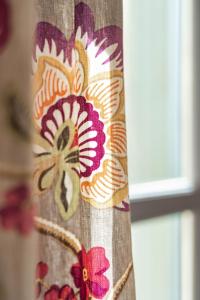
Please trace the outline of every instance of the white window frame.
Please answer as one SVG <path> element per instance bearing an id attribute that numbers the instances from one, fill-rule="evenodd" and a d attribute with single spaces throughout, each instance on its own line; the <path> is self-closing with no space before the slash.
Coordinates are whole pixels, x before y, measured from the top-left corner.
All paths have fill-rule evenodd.
<path id="1" fill-rule="evenodd" d="M 182 171 L 183 177 L 173 179 L 130 185 L 129 190 L 131 210 L 131 221 L 136 222 L 152 218 L 187 210 L 191 210 L 193 213 L 192 222 L 190 218 L 190 229 L 187 222 L 183 222 L 183 228 L 188 231 L 189 240 L 183 240 L 183 248 L 182 267 L 183 275 L 181 279 L 181 300 L 200 300 L 200 53 L 200 38 L 199 34 L 200 28 L 200 0 L 184 0 L 183 13 L 187 13 L 190 18 L 183 30 L 184 37 L 182 40 L 182 74 L 184 74 L 182 81 L 182 101 L 184 102 L 182 114 L 182 143 Z M 185 256 L 190 255 L 190 261 L 188 264 L 188 256 L 185 260 Z M 189 120 L 186 124 L 184 120 Z"/>

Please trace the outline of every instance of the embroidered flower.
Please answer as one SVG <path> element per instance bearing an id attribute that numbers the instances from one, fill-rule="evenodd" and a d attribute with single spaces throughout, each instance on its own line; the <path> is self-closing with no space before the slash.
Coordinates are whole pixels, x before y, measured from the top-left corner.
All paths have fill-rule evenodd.
<path id="1" fill-rule="evenodd" d="M 77 299 L 72 288 L 70 286 L 66 285 L 60 288 L 60 287 L 56 285 L 52 285 L 50 289 L 45 293 L 44 298 L 46 300 L 75 300 Z"/>
<path id="2" fill-rule="evenodd" d="M 4 46 L 6 43 L 8 39 L 10 31 L 10 8 L 8 3 L 7 0 L 0 0 L 0 48 Z"/>
<path id="3" fill-rule="evenodd" d="M 97 299 L 101 299 L 105 296 L 109 289 L 109 280 L 103 275 L 108 269 L 110 265 L 108 260 L 105 255 L 105 250 L 101 247 L 95 247 L 89 250 L 86 254 L 84 247 L 79 254 L 79 263 L 73 265 L 71 271 L 72 276 L 73 276 L 76 287 L 80 289 L 80 299 L 85 300 L 89 299 L 89 294 Z"/>
<path id="4" fill-rule="evenodd" d="M 6 204 L 0 210 L 0 222 L 3 228 L 8 229 L 15 229 L 20 232 L 20 233 L 25 235 L 30 233 L 30 231 L 32 231 L 34 224 L 34 219 L 33 221 L 34 213 L 34 208 L 29 204 L 30 192 L 28 186 L 23 184 L 12 189 L 5 194 Z"/>
<path id="5" fill-rule="evenodd" d="M 38 298 L 40 296 L 42 288 L 43 280 L 47 274 L 48 272 L 48 265 L 46 263 L 40 262 L 37 264 L 36 271 L 36 284 L 37 282 L 36 289 L 36 297 Z"/>
<path id="6" fill-rule="evenodd" d="M 55 199 L 62 217 L 66 220 L 74 214 L 80 197 L 98 208 L 121 206 L 127 199 L 128 192 L 127 185 L 126 144 L 126 135 L 124 115 L 122 43 L 121 29 L 115 26 L 109 26 L 95 31 L 93 14 L 87 5 L 81 3 L 76 6 L 75 13 L 75 30 L 68 42 L 65 35 L 56 27 L 48 23 L 39 23 L 36 32 L 36 43 L 33 58 L 34 90 L 34 117 L 36 133 L 34 152 L 35 152 L 35 165 L 34 180 L 36 193 L 43 193 L 51 188 L 55 190 Z"/>

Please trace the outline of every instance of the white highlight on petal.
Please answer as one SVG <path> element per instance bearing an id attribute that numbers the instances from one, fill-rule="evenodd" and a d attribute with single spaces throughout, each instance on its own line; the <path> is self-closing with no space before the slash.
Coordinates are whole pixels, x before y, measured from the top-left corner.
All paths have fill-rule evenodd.
<path id="1" fill-rule="evenodd" d="M 73 106 L 73 110 L 71 119 L 74 124 L 77 124 L 78 116 L 80 109 L 80 104 L 76 101 Z"/>
<path id="2" fill-rule="evenodd" d="M 87 118 L 88 114 L 86 111 L 83 111 L 80 115 L 78 121 L 78 126 Z"/>
<path id="3" fill-rule="evenodd" d="M 79 156 L 79 157 L 86 156 L 91 157 L 92 158 L 96 156 L 96 151 L 92 150 L 81 150 Z"/>
<path id="4" fill-rule="evenodd" d="M 43 52 L 48 53 L 52 52 L 50 51 L 50 47 L 48 42 L 46 38 L 45 41 L 43 50 Z"/>
<path id="5" fill-rule="evenodd" d="M 37 144 L 33 144 L 33 151 L 35 154 L 39 154 L 47 152 L 46 149 L 45 149 Z"/>
<path id="6" fill-rule="evenodd" d="M 82 31 L 80 26 L 79 26 L 76 32 L 76 41 L 78 41 L 82 43 L 84 48 L 86 49 L 87 44 L 88 40 L 88 34 L 86 31 L 83 36 L 82 34 Z"/>
<path id="7" fill-rule="evenodd" d="M 44 135 L 52 144 L 53 142 L 52 136 L 48 133 L 50 132 L 45 132 Z"/>
<path id="8" fill-rule="evenodd" d="M 78 130 L 78 134 L 81 135 L 81 133 L 90 128 L 93 124 L 94 123 L 90 120 L 91 121 L 88 121 L 84 123 L 80 126 Z"/>
<path id="9" fill-rule="evenodd" d="M 76 39 L 80 39 L 79 40 L 81 39 L 82 31 L 80 26 L 79 26 L 76 32 Z"/>
<path id="10" fill-rule="evenodd" d="M 80 170 L 83 174 L 86 170 L 86 167 L 81 164 L 80 165 Z"/>
<path id="11" fill-rule="evenodd" d="M 97 131 L 93 130 L 94 131 L 89 131 L 85 134 L 80 137 L 79 140 L 79 144 L 81 144 L 81 143 L 93 138 L 97 136 Z"/>
<path id="12" fill-rule="evenodd" d="M 122 68 L 117 66 L 120 64 L 119 55 L 117 55 L 117 59 L 115 58 L 110 61 L 110 58 L 116 50 L 118 46 L 116 43 L 111 45 L 103 50 L 100 54 L 96 55 L 98 52 L 104 40 L 102 40 L 97 46 L 96 44 L 96 40 L 94 40 L 88 45 L 87 50 L 87 55 L 89 59 L 89 65 L 91 66 L 89 69 L 89 77 L 92 77 L 100 73 L 105 72 L 109 72 L 113 70 L 120 70 L 120 72 Z"/>
<path id="13" fill-rule="evenodd" d="M 70 104 L 68 103 L 64 103 L 63 106 L 64 116 L 65 120 L 68 120 L 70 116 Z"/>
<path id="14" fill-rule="evenodd" d="M 85 165 L 90 167 L 93 166 L 93 161 L 89 159 L 85 158 L 81 158 L 80 156 L 80 163 L 84 163 Z"/>
<path id="15" fill-rule="evenodd" d="M 55 117 L 58 127 L 62 125 L 63 121 L 61 112 L 57 109 L 53 112 L 53 116 Z"/>
<path id="16" fill-rule="evenodd" d="M 38 45 L 36 47 L 36 57 L 37 61 L 38 59 L 42 54 L 42 53 Z"/>
<path id="17" fill-rule="evenodd" d="M 64 62 L 64 52 L 65 51 L 61 50 L 58 56 L 57 56 L 60 61 L 63 62 Z"/>
<path id="18" fill-rule="evenodd" d="M 51 54 L 55 56 L 56 58 L 57 54 L 57 51 L 55 42 L 52 38 L 51 43 Z"/>
<path id="19" fill-rule="evenodd" d="M 80 146 L 79 147 L 80 152 L 82 149 L 93 149 L 97 147 L 97 142 L 95 141 L 88 141 L 90 142 L 85 143 Z"/>
<path id="20" fill-rule="evenodd" d="M 52 120 L 48 120 L 46 124 L 47 124 L 47 126 L 51 131 L 53 134 L 54 136 L 56 133 L 57 129 L 54 122 Z"/>

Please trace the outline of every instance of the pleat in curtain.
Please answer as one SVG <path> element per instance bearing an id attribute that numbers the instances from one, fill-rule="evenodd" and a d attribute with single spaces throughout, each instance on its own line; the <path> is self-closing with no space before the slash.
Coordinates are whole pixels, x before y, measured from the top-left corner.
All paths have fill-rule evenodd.
<path id="1" fill-rule="evenodd" d="M 8 186 L 1 185 L 4 197 L 0 216 L 8 226 L 2 230 L 4 257 L 8 259 L 7 247 L 19 242 L 21 249 L 18 261 L 23 262 L 19 269 L 22 275 L 21 286 L 16 284 L 16 289 L 21 290 L 20 297 L 15 298 L 22 300 L 32 299 L 30 283 L 32 279 L 34 257 L 33 248 L 34 238 L 30 231 L 32 225 L 31 218 L 33 210 L 32 204 L 21 204 L 24 198 L 29 198 L 28 190 L 31 161 L 30 156 L 32 142 L 34 155 L 33 160 L 32 197 L 37 204 L 38 212 L 34 222 L 38 236 L 39 251 L 34 270 L 36 274 L 36 298 L 48 300 L 91 299 L 135 299 L 131 241 L 128 193 L 126 136 L 124 102 L 122 31 L 122 1 L 89 0 L 85 1 L 71 0 L 36 0 L 36 22 L 32 55 L 32 71 L 29 70 L 29 64 L 22 68 L 28 58 L 29 51 L 20 51 L 29 47 L 28 24 L 23 21 L 30 18 L 29 2 L 24 5 L 23 16 L 17 16 L 21 28 L 19 58 L 16 64 L 16 77 L 12 83 L 22 89 L 22 96 L 15 97 L 4 94 L 4 86 L 0 88 L 2 103 L 9 112 L 10 105 L 5 100 L 9 97 L 15 100 L 15 111 L 11 114 L 18 125 L 13 127 L 18 133 L 16 142 L 12 130 L 6 135 L 1 136 L 7 162 L 3 167 L 4 173 L 21 173 L 25 169 L 26 181 L 20 181 L 17 186 L 10 183 L 12 178 L 8 175 Z M 33 142 L 25 141 L 27 130 L 31 127 L 27 112 L 31 106 L 28 87 L 29 71 L 32 77 L 33 111 Z M 14 53 L 8 53 L 7 61 L 1 57 L 1 63 L 5 70 L 11 68 L 8 77 L 12 78 L 11 71 L 17 44 L 11 45 L 11 37 L 4 46 L 4 56 L 8 52 L 7 47 Z M 13 207 L 13 203 L 21 210 L 15 225 L 9 213 L 4 212 L 4 205 Z M 16 262 L 14 258 L 5 265 L 9 275 Z M 0 3 L 10 3 L 14 12 L 19 1 L 0 0 Z M 8 130 L 4 114 L 0 119 L 5 129 L 5 134 Z M 8 280 L 4 278 L 0 285 L 5 288 Z M 21 68 L 24 72 L 24 77 L 18 76 Z M 15 297 L 5 296 L 3 300 L 14 299 Z M 21 110 L 25 111 L 25 117 L 21 117 Z M 16 160 L 11 164 L 13 152 Z M 0 159 L 4 160 L 4 155 L 0 152 Z M 10 235 L 14 235 L 15 242 L 10 239 Z M 29 216 L 25 218 L 24 208 Z M 7 92 L 12 91 L 9 84 Z M 29 264 L 25 261 L 29 255 Z M 31 293 L 27 297 L 27 288 Z M 24 147 L 20 146 L 20 141 Z"/>

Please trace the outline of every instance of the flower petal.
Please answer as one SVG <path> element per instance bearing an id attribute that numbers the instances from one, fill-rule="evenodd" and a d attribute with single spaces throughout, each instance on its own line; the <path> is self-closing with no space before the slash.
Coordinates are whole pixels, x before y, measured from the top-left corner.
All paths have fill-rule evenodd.
<path id="1" fill-rule="evenodd" d="M 46 263 L 40 262 L 37 264 L 36 271 L 36 279 L 42 279 L 47 275 L 48 271 L 48 265 Z"/>
<path id="2" fill-rule="evenodd" d="M 87 32 L 88 38 L 91 39 L 92 39 L 94 32 L 95 26 L 95 22 L 93 14 L 89 6 L 82 2 L 75 6 L 75 33 L 80 27 L 81 31 L 80 34 L 83 35 Z"/>
<path id="3" fill-rule="evenodd" d="M 126 198 L 121 202 L 114 206 L 114 208 L 120 211 L 127 212 L 131 211 L 130 210 L 130 205 L 128 197 Z"/>
<path id="4" fill-rule="evenodd" d="M 66 58 L 70 57 L 72 47 L 71 43 L 67 42 L 65 35 L 55 26 L 47 22 L 39 22 L 36 29 L 35 36 L 35 42 L 33 56 L 34 60 L 37 61 L 38 59 L 38 54 L 42 53 L 42 52 L 46 51 L 46 55 L 48 52 L 48 55 L 55 58 L 56 56 L 62 62 L 66 62 Z"/>
<path id="5" fill-rule="evenodd" d="M 89 289 L 92 295 L 93 296 L 98 299 L 102 299 L 105 296 L 109 289 L 109 281 L 106 276 L 100 275 L 102 276 L 97 276 L 93 277 L 92 281 L 89 281 L 88 285 L 89 287 Z"/>
<path id="6" fill-rule="evenodd" d="M 77 50 L 73 50 L 72 53 L 72 61 L 73 79 L 72 90 L 72 94 L 76 95 L 80 95 L 82 91 L 84 82 L 84 73 L 82 63 L 81 63 L 79 58 L 79 54 Z"/>
<path id="7" fill-rule="evenodd" d="M 95 30 L 95 26 L 94 17 L 92 12 L 89 6 L 83 3 L 79 3 L 75 9 L 75 39 L 82 43 L 83 47 L 87 50 L 88 57 L 90 66 L 96 66 L 89 69 L 90 77 L 97 75 L 99 73 L 105 72 L 109 72 L 113 70 L 122 70 L 123 62 L 122 36 L 122 30 L 117 26 L 108 26 L 96 31 Z"/>
<path id="8" fill-rule="evenodd" d="M 45 191 L 47 189 L 51 187 L 57 171 L 56 161 L 54 157 L 49 154 L 45 154 L 35 158 L 34 163 L 34 168 L 33 179 L 34 187 L 33 189 L 35 194 L 38 194 Z"/>
<path id="9" fill-rule="evenodd" d="M 9 230 L 10 229 L 16 228 L 18 226 L 18 222 L 20 217 L 20 213 L 18 209 L 14 208 L 13 208 L 7 207 L 9 208 L 2 208 L 0 211 L 0 223 L 2 226 L 4 228 Z"/>
<path id="10" fill-rule="evenodd" d="M 105 249 L 102 247 L 94 247 L 90 249 L 87 254 L 87 259 L 88 269 L 90 272 L 90 277 L 93 279 L 94 276 L 99 275 L 99 276 L 103 274 L 106 270 L 107 271 L 110 266 L 110 264 L 105 254 Z"/>
<path id="11" fill-rule="evenodd" d="M 77 263 L 73 265 L 71 269 L 71 274 L 74 280 L 75 285 L 77 288 L 81 287 L 82 277 L 82 269 L 79 263 Z"/>
<path id="12" fill-rule="evenodd" d="M 122 201 L 126 198 L 128 193 L 127 182 L 127 176 L 124 171 L 121 164 L 117 159 L 113 157 L 114 158 L 108 158 L 104 160 L 101 173 L 99 172 L 92 176 L 87 180 L 81 177 L 81 192 L 82 198 L 86 201 L 90 202 L 94 206 L 99 208 L 106 207 L 111 207 Z"/>
<path id="13" fill-rule="evenodd" d="M 44 294 L 44 299 L 47 300 L 59 300 L 59 290 L 60 290 L 58 286 L 56 285 L 52 285 L 48 291 Z"/>
<path id="14" fill-rule="evenodd" d="M 123 87 L 123 82 L 121 77 L 114 77 L 112 78 L 104 79 L 100 79 L 96 81 L 92 82 L 90 82 L 88 86 L 84 92 L 84 95 L 88 101 L 93 103 L 96 108 L 99 109 L 100 115 L 102 119 L 109 120 L 117 111 L 119 107 L 120 101 L 120 97 Z"/>
<path id="15" fill-rule="evenodd" d="M 21 184 L 11 189 L 5 193 L 5 197 L 7 202 L 7 205 L 16 206 L 20 207 L 21 204 L 27 200 L 30 196 L 30 189 L 27 184 Z"/>
<path id="16" fill-rule="evenodd" d="M 34 90 L 34 118 L 38 119 L 42 117 L 45 107 L 47 107 L 58 99 L 66 96 L 70 94 L 70 86 L 67 78 L 67 74 L 64 72 L 62 64 L 54 59 L 48 60 L 45 56 L 45 53 L 43 53 L 44 57 L 40 58 L 37 65 L 37 70 L 34 76 L 34 84 L 33 82 Z"/>
<path id="17" fill-rule="evenodd" d="M 64 300 L 67 299 L 65 300 L 70 300 L 74 299 L 73 296 L 74 298 L 74 293 L 73 289 L 69 286 L 68 285 L 64 285 L 61 289 L 59 294 L 59 298 Z"/>
<path id="18" fill-rule="evenodd" d="M 110 124 L 107 131 L 109 139 L 108 140 L 106 145 L 108 150 L 110 150 L 110 153 L 113 154 L 117 155 L 119 157 L 125 157 L 127 154 L 127 147 L 126 132 L 125 123 L 120 121 L 115 121 Z"/>

